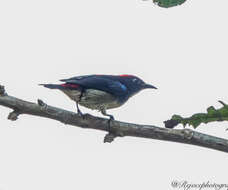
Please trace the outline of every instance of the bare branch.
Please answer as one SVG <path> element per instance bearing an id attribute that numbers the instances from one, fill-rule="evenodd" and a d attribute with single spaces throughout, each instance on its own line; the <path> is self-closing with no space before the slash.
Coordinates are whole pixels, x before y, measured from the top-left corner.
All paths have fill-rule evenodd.
<path id="1" fill-rule="evenodd" d="M 188 129 L 171 129 L 158 127 L 150 125 L 142 125 L 122 122 L 114 120 L 115 121 L 111 121 L 110 125 L 112 133 L 105 136 L 104 142 L 111 142 L 117 137 L 131 136 L 155 139 L 190 144 L 222 151 L 224 152 L 228 152 L 228 140 L 208 135 L 201 133 Z M 12 120 L 17 119 L 20 114 L 26 114 L 38 116 L 53 119 L 69 125 L 85 128 L 95 129 L 100 130 L 107 131 L 109 130 L 108 123 L 108 119 L 101 118 L 86 114 L 82 117 L 76 113 L 59 108 L 47 105 L 42 100 L 38 100 L 38 103 L 33 103 L 19 99 L 15 97 L 9 96 L 6 94 L 3 86 L 0 86 L 0 105 L 13 109 L 8 118 Z"/>

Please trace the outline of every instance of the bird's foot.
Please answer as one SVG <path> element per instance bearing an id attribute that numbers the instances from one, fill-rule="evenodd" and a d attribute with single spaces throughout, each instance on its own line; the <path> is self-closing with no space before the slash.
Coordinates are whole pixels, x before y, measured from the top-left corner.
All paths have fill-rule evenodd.
<path id="1" fill-rule="evenodd" d="M 114 117 L 115 116 L 109 115 L 110 119 L 109 117 L 109 121 L 111 121 L 115 120 Z"/>
<path id="2" fill-rule="evenodd" d="M 111 115 L 109 115 L 110 119 L 109 117 L 108 124 L 108 130 L 107 128 L 108 134 L 105 135 L 104 139 L 104 143 L 109 142 L 107 143 L 111 143 L 117 136 L 111 129 L 111 122 L 114 121 L 114 117 Z"/>
<path id="3" fill-rule="evenodd" d="M 78 115 L 84 119 L 85 118 L 85 114 L 83 114 L 78 108 L 77 113 Z"/>
<path id="4" fill-rule="evenodd" d="M 83 118 L 84 120 L 85 114 L 83 114 L 79 108 L 78 103 L 79 102 L 76 102 L 77 112 L 77 114 Z"/>
<path id="5" fill-rule="evenodd" d="M 110 119 L 109 117 L 108 124 L 108 132 L 111 133 L 111 122 L 114 121 L 114 117 L 111 115 L 109 115 Z"/>

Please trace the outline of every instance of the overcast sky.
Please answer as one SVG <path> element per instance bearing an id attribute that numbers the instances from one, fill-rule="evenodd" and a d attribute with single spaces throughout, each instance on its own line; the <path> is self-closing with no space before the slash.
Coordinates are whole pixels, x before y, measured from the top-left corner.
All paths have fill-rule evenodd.
<path id="1" fill-rule="evenodd" d="M 132 0 L 86 0 L 81 1 L 65 0 L 42 0 L 38 1 L 20 0 L 0 1 L 0 84 L 5 85 L 8 94 L 30 101 L 35 101 L 39 98 L 50 105 L 61 107 L 68 110 L 76 111 L 75 104 L 62 93 L 43 88 L 36 84 L 43 83 L 58 82 L 58 79 L 87 74 L 133 74 L 156 86 L 159 90 L 145 90 L 128 101 L 123 107 L 107 111 L 121 121 L 155 125 L 164 127 L 163 121 L 171 118 L 173 114 L 188 116 L 198 112 L 205 112 L 207 108 L 212 105 L 219 109 L 218 99 L 228 102 L 227 89 L 227 67 L 228 31 L 227 22 L 228 14 L 227 10 L 228 0 L 190 0 L 178 7 L 167 9 L 161 8 L 155 5 L 150 1 Z M 186 180 L 190 183 L 201 183 L 209 181 L 213 183 L 228 183 L 227 175 L 224 171 L 227 167 L 228 155 L 218 151 L 187 145 L 148 139 L 128 137 L 118 138 L 111 144 L 103 143 L 104 132 L 68 126 L 53 120 L 24 115 L 14 122 L 7 120 L 9 109 L 0 106 L 0 190 L 58 190 L 93 189 L 106 190 L 129 189 L 134 190 L 173 189 L 170 184 L 174 180 L 182 181 Z M 227 122 L 203 124 L 196 130 L 198 131 L 228 139 Z M 82 108 L 82 112 L 87 112 L 100 116 L 98 112 Z"/>

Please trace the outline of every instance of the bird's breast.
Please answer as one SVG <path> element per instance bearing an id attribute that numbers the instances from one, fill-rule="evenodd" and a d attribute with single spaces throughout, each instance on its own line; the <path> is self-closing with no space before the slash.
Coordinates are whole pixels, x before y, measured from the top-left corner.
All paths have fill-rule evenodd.
<path id="1" fill-rule="evenodd" d="M 79 102 L 80 105 L 87 107 L 87 108 L 100 110 L 105 109 L 110 109 L 118 107 L 122 105 L 118 100 L 117 98 L 110 94 L 106 92 L 98 90 L 91 89 L 87 89 L 83 94 L 80 101 Z"/>
<path id="2" fill-rule="evenodd" d="M 83 91 L 83 92 L 79 90 L 62 90 L 70 99 L 77 102 L 81 105 L 88 108 L 93 109 L 99 110 L 106 109 L 110 109 L 118 107 L 122 105 L 124 103 L 122 103 L 114 96 L 109 93 L 103 91 L 92 89 L 87 89 Z M 82 93 L 82 97 L 81 94 L 81 92 Z"/>

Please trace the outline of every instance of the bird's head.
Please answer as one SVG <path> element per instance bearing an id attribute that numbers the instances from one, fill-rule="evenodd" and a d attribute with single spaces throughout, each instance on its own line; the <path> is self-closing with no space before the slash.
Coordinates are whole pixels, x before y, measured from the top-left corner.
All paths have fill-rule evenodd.
<path id="1" fill-rule="evenodd" d="M 150 84 L 145 83 L 143 80 L 138 77 L 137 77 L 133 75 L 119 75 L 121 82 L 122 83 L 126 86 L 129 92 L 129 95 L 132 96 L 140 91 L 144 89 L 157 89 L 156 87 Z"/>

